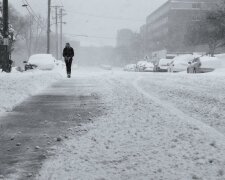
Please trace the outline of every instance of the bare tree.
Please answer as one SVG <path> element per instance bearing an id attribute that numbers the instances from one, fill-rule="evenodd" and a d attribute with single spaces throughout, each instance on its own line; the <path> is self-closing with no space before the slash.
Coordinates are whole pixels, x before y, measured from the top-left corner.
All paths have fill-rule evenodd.
<path id="1" fill-rule="evenodd" d="M 225 45 L 225 1 L 223 1 L 222 4 L 217 9 L 207 12 L 204 18 L 203 18 L 199 21 L 193 22 L 188 25 L 186 37 L 185 38 L 187 45 L 200 45 L 207 44 L 209 48 L 209 54 L 214 57 L 215 50 L 220 47 L 224 47 Z"/>

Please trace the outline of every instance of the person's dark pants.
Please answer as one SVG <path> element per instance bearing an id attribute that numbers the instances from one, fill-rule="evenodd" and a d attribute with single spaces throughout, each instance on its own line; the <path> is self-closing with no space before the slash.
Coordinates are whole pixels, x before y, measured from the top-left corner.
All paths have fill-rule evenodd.
<path id="1" fill-rule="evenodd" d="M 65 62 L 68 76 L 69 75 L 71 75 L 71 68 L 73 59 L 71 58 L 65 58 Z"/>

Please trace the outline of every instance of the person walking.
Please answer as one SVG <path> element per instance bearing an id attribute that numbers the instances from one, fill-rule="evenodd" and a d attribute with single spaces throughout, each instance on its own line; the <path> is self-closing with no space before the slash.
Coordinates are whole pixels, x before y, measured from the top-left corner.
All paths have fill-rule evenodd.
<path id="1" fill-rule="evenodd" d="M 63 56 L 65 61 L 67 73 L 67 77 L 70 78 L 71 78 L 71 68 L 73 60 L 74 54 L 74 50 L 70 45 L 69 43 L 66 43 L 66 45 L 63 51 Z"/>

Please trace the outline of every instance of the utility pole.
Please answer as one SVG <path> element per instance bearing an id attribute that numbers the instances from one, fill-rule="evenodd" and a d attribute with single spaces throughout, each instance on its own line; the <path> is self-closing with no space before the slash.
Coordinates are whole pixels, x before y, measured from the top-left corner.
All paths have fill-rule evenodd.
<path id="1" fill-rule="evenodd" d="M 50 20 L 51 16 L 50 18 L 51 14 L 51 0 L 48 0 L 48 14 L 47 29 L 47 54 L 50 54 L 50 40 L 51 26 L 51 18 Z"/>
<path id="2" fill-rule="evenodd" d="M 63 24 L 62 26 L 63 22 L 63 14 L 62 16 L 63 12 L 63 10 L 61 7 L 60 12 L 60 52 L 62 52 L 62 42 L 63 38 L 62 40 L 63 36 L 62 38 Z M 60 59 L 62 59 L 62 53 L 60 53 Z"/>
<path id="3" fill-rule="evenodd" d="M 8 0 L 3 0 L 3 35 L 5 39 L 3 40 L 8 39 L 8 33 L 9 35 L 8 30 Z M 5 46 L 5 41 L 4 44 Z"/>
<path id="4" fill-rule="evenodd" d="M 62 7 L 60 10 L 60 16 L 59 14 L 60 18 L 60 48 L 59 49 L 61 50 L 59 51 L 62 52 L 63 49 L 62 45 L 63 41 L 62 43 L 63 39 L 63 24 L 65 24 L 65 22 L 63 22 L 63 16 L 67 15 L 66 14 L 66 13 L 63 14 L 64 9 Z M 60 53 L 60 59 L 62 59 L 62 53 L 61 53 Z"/>
<path id="5" fill-rule="evenodd" d="M 58 43 L 59 45 L 58 40 L 59 40 L 58 33 L 58 22 L 59 24 L 58 19 L 59 15 L 58 14 L 58 8 L 62 7 L 64 6 L 52 6 L 50 7 L 55 8 L 55 26 L 56 32 L 55 30 L 56 36 L 56 59 L 58 59 L 58 56 L 59 52 L 58 54 L 59 48 L 59 46 Z"/>
<path id="6" fill-rule="evenodd" d="M 55 6 L 55 22 L 56 36 L 56 58 L 58 61 L 58 8 L 59 7 Z"/>
<path id="7" fill-rule="evenodd" d="M 4 57 L 2 70 L 6 72 L 10 72 L 10 68 L 9 51 L 9 27 L 8 29 L 9 22 L 8 17 L 9 19 L 8 4 L 8 0 L 3 0 L 3 36 L 4 40 L 3 45 L 4 49 L 3 54 L 4 52 Z"/>
<path id="8" fill-rule="evenodd" d="M 29 33 L 29 43 L 28 56 L 30 57 L 31 56 L 32 44 L 32 22 L 33 20 L 31 14 L 29 18 L 30 18 L 29 22 L 30 20 L 29 24 L 30 28 L 29 26 L 30 31 L 29 29 L 30 32 Z"/>

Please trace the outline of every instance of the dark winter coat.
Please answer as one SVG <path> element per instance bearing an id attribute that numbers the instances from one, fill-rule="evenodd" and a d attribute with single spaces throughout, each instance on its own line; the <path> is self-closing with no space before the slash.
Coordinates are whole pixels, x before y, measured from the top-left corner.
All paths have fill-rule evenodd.
<path id="1" fill-rule="evenodd" d="M 63 51 L 63 57 L 69 57 L 73 58 L 74 56 L 74 49 L 71 47 L 65 47 Z"/>

